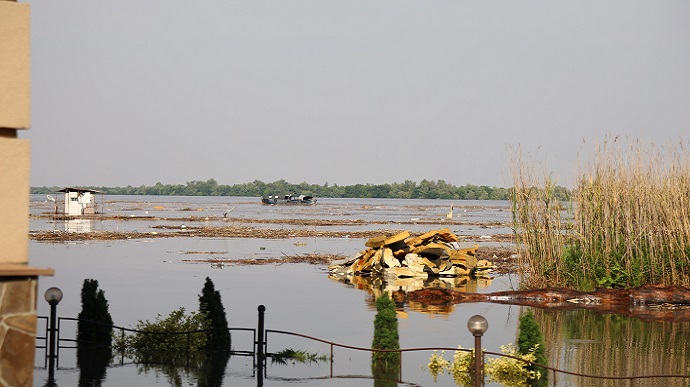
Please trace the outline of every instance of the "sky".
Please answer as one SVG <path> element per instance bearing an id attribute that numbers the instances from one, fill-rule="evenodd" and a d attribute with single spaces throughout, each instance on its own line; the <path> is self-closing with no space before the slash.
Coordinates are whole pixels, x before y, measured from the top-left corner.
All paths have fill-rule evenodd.
<path id="1" fill-rule="evenodd" d="M 688 0 L 500 1 L 484 0 L 374 1 L 295 1 L 64 0 L 56 1 L 22 1 L 31 5 L 32 126 L 18 135 L 32 142 L 31 186 L 134 186 L 215 180 L 220 184 L 240 184 L 252 181 L 350 185 L 430 180 L 459 185 L 512 186 L 511 165 L 519 148 L 521 157 L 551 173 L 559 184 L 569 186 L 577 174 L 577 165 L 605 140 L 614 136 L 657 145 L 690 140 L 690 7 Z"/>

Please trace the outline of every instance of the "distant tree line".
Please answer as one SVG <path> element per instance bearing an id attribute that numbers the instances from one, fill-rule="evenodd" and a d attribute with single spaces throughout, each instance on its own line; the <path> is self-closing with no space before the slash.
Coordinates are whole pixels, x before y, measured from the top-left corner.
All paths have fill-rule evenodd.
<path id="1" fill-rule="evenodd" d="M 510 188 L 469 185 L 455 186 L 442 180 L 435 181 L 423 180 L 419 183 L 408 180 L 402 183 L 382 184 L 359 184 L 343 186 L 335 184 L 331 185 L 327 182 L 323 185 L 303 183 L 297 184 L 289 183 L 282 179 L 268 184 L 258 180 L 249 183 L 229 185 L 218 184 L 214 178 L 206 181 L 192 181 L 185 184 L 163 184 L 159 182 L 152 186 L 102 187 L 89 186 L 81 187 L 100 191 L 108 195 L 153 195 L 176 196 L 230 196 L 253 197 L 268 195 L 281 195 L 295 193 L 319 197 L 342 198 L 384 198 L 407 199 L 443 199 L 466 200 L 509 200 Z M 51 194 L 65 187 L 31 187 L 31 194 Z M 561 187 L 556 187 L 564 201 L 568 194 L 568 189 Z"/>

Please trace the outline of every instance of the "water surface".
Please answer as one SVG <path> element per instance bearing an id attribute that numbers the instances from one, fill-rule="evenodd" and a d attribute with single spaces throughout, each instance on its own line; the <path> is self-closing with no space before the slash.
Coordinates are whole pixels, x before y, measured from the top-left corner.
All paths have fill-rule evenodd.
<path id="1" fill-rule="evenodd" d="M 241 239 L 173 238 L 55 243 L 30 241 L 30 261 L 33 266 L 55 268 L 56 276 L 40 279 L 39 295 L 51 286 L 61 287 L 65 296 L 58 308 L 59 316 L 76 317 L 80 310 L 80 289 L 85 278 L 97 279 L 106 296 L 115 325 L 134 327 L 139 320 L 152 320 L 180 307 L 197 311 L 199 295 L 206 277 L 210 277 L 220 292 L 232 327 L 256 327 L 258 305 L 266 305 L 266 328 L 293 331 L 349 345 L 369 347 L 373 336 L 374 296 L 378 289 L 365 282 L 348 284 L 329 279 L 325 265 L 287 264 L 253 266 L 227 265 L 220 269 L 201 261 L 211 257 L 236 260 L 314 253 L 348 255 L 364 249 L 364 239 L 350 238 Z M 320 199 L 316 206 L 264 206 L 255 198 L 123 196 L 109 196 L 104 199 L 103 212 L 131 217 L 135 220 L 61 221 L 32 217 L 30 230 L 72 230 L 77 232 L 123 230 L 154 231 L 151 216 L 174 219 L 168 223 L 182 223 L 185 217 L 203 217 L 203 225 L 227 225 L 227 217 L 243 219 L 361 219 L 380 223 L 354 226 L 328 226 L 331 230 L 387 229 L 419 231 L 448 227 L 458 235 L 488 236 L 509 232 L 510 216 L 508 202 L 468 201 L 365 199 Z M 621 317 L 612 318 L 587 311 L 567 312 L 543 312 L 537 315 L 547 338 L 547 347 L 552 364 L 573 371 L 609 374 L 653 371 L 653 367 L 641 368 L 638 363 L 663 364 L 666 373 L 687 373 L 689 337 L 688 323 L 650 323 Z M 489 351 L 500 352 L 500 346 L 514 341 L 521 307 L 482 303 L 435 308 L 416 304 L 398 304 L 398 312 L 401 347 L 472 347 L 473 339 L 465 326 L 470 316 L 480 313 L 489 320 L 489 328 L 482 345 Z M 262 385 L 353 386 L 374 384 L 370 378 L 330 378 L 330 364 L 269 365 Z M 170 384 L 165 375 L 155 371 L 143 372 L 130 363 L 108 368 L 103 386 Z M 369 354 L 336 348 L 334 375 L 371 375 Z M 403 380 L 409 385 L 433 386 L 433 380 L 422 367 L 427 364 L 430 352 L 403 354 Z M 224 385 L 257 386 L 251 358 L 231 357 L 225 372 Z M 329 353 L 329 346 L 290 337 L 269 336 L 269 352 L 290 348 Z M 58 385 L 76 385 L 79 375 L 73 350 L 61 350 L 57 378 Z M 515 277 L 505 276 L 464 283 L 465 290 L 482 292 L 508 290 L 518 285 Z M 37 353 L 34 386 L 42 386 L 47 378 L 42 348 Z M 32 195 L 31 214 L 50 212 L 53 205 L 42 195 Z M 235 332 L 232 345 L 239 350 L 250 349 L 252 338 Z M 574 378 L 559 376 L 557 385 L 589 385 Z M 39 296 L 38 315 L 49 315 L 48 305 Z M 448 224 L 445 215 L 452 203 L 457 224 Z M 440 377 L 437 386 L 453 386 L 451 377 Z M 74 326 L 62 326 L 63 336 L 74 337 Z M 256 227 L 296 227 L 288 224 L 263 224 Z M 415 224 L 415 220 L 437 220 L 437 224 Z M 188 376 L 188 383 L 196 384 L 193 374 Z M 686 382 L 667 385 L 687 386 Z"/>

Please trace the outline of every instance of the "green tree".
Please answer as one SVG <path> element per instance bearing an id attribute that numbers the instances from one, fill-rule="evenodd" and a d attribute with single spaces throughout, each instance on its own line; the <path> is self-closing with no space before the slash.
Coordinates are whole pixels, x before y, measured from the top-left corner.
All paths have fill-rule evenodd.
<path id="1" fill-rule="evenodd" d="M 109 348 L 112 343 L 112 329 L 113 321 L 108 309 L 108 302 L 105 297 L 104 291 L 98 289 L 98 281 L 93 279 L 85 279 L 82 288 L 81 295 L 82 311 L 78 314 L 77 335 L 77 340 L 80 346 L 84 348 Z"/>
<path id="2" fill-rule="evenodd" d="M 395 309 L 395 304 L 386 291 L 383 294 L 376 299 L 376 303 L 377 313 L 374 322 L 374 337 L 372 343 L 372 349 L 392 350 L 396 350 L 400 348 L 399 340 L 398 325 Z M 375 380 L 375 386 L 393 386 L 398 384 L 394 382 L 399 379 L 400 365 L 400 352 L 372 352 L 372 370 Z"/>
<path id="3" fill-rule="evenodd" d="M 79 386 L 100 386 L 106 375 L 106 368 L 110 363 L 112 356 L 111 346 L 112 342 L 112 328 L 113 322 L 108 309 L 108 304 L 103 291 L 98 289 L 98 281 L 93 279 L 84 279 L 81 295 L 82 311 L 78 314 L 77 333 L 77 364 L 80 369 L 79 380 Z"/>
<path id="4" fill-rule="evenodd" d="M 528 354 L 536 345 L 537 347 L 533 354 L 536 356 L 536 363 L 547 365 L 547 360 L 545 350 L 545 343 L 542 331 L 530 309 L 519 318 L 519 332 L 517 342 L 520 354 Z M 529 365 L 528 370 L 533 371 L 537 371 L 541 373 L 541 379 L 530 381 L 532 385 L 545 386 L 548 384 L 547 380 L 548 374 L 546 369 L 533 365 Z"/>
<path id="5" fill-rule="evenodd" d="M 231 346 L 231 339 L 228 327 L 226 313 L 222 302 L 220 293 L 216 291 L 213 282 L 208 276 L 199 299 L 199 311 L 205 318 L 210 329 L 207 333 L 207 339 L 206 344 L 208 350 L 214 350 L 229 351 Z"/>

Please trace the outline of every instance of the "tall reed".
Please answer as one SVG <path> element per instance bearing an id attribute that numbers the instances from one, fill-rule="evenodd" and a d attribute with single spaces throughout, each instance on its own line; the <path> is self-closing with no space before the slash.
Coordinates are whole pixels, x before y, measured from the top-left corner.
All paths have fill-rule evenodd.
<path id="1" fill-rule="evenodd" d="M 562 214 L 563 206 L 555 194 L 556 182 L 549 173 L 537 173 L 535 166 L 525 163 L 519 150 L 514 152 L 511 164 L 514 185 L 511 194 L 511 207 L 513 219 L 513 228 L 519 252 L 519 267 L 522 284 L 528 287 L 539 287 L 565 283 L 567 274 L 562 264 L 563 248 L 566 241 L 566 235 L 562 232 L 565 227 Z"/>
<path id="2" fill-rule="evenodd" d="M 585 289 L 597 287 L 631 287 L 649 284 L 690 286 L 690 154 L 688 146 L 681 141 L 666 147 L 645 146 L 635 141 L 625 146 L 615 139 L 598 146 L 592 159 L 578 175 L 577 187 L 573 190 L 569 215 L 572 219 L 572 229 L 565 229 L 562 213 L 550 205 L 549 192 L 553 191 L 554 182 L 548 176 L 537 182 L 520 157 L 513 165 L 514 192 L 512 197 L 514 228 L 526 266 L 522 282 L 529 287 L 554 286 L 569 286 Z"/>

